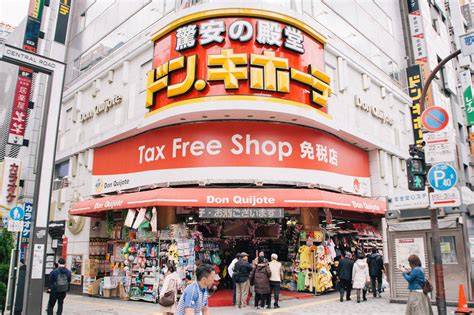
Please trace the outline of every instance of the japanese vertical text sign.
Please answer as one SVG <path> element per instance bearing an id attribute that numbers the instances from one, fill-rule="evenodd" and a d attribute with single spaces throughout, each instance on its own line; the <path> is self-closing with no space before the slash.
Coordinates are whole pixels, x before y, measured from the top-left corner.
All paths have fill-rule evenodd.
<path id="1" fill-rule="evenodd" d="M 422 146 L 423 138 L 421 115 L 422 109 L 421 111 L 420 101 L 422 92 L 423 84 L 422 79 L 421 70 L 419 65 L 415 65 L 407 68 L 407 76 L 409 95 L 412 100 L 411 113 L 412 123 L 414 135 L 414 141 L 417 146 Z"/>
<path id="2" fill-rule="evenodd" d="M 21 160 L 6 157 L 3 162 L 3 166 L 1 170 L 0 195 L 0 207 L 7 209 L 14 208 L 17 204 L 19 187 L 21 166 Z"/>
<path id="3" fill-rule="evenodd" d="M 12 113 L 10 120 L 7 143 L 15 145 L 23 145 L 24 136 L 27 123 L 29 99 L 32 87 L 33 71 L 23 67 L 19 67 L 18 75 L 13 103 Z M 44 0 L 30 0 L 29 13 L 27 19 L 25 34 L 23 44 L 23 49 L 31 52 L 36 53 L 38 48 L 38 43 L 40 35 L 40 29 L 44 5 Z"/>
<path id="4" fill-rule="evenodd" d="M 474 112 L 473 95 L 474 95 L 472 87 L 471 73 L 469 69 L 464 71 L 460 72 L 460 77 L 461 89 L 466 112 L 467 121 L 467 125 L 470 126 L 474 125 Z"/>
<path id="5" fill-rule="evenodd" d="M 303 23 L 288 16 L 264 11 L 252 10 L 246 11 L 229 9 L 210 11 L 188 16 L 167 26 L 153 36 L 154 46 L 153 69 L 148 73 L 146 105 L 151 112 L 171 104 L 175 105 L 206 100 L 249 100 L 270 101 L 299 106 L 303 105 L 315 108 L 320 113 L 327 113 L 328 99 L 331 93 L 330 78 L 324 71 L 324 48 L 325 38 Z"/>
<path id="6" fill-rule="evenodd" d="M 430 74 L 428 59 L 428 54 L 425 33 L 424 34 L 423 19 L 419 0 L 407 0 L 409 17 L 408 15 L 411 38 L 412 46 L 414 53 L 415 63 L 420 65 L 423 77 L 428 78 Z M 433 102 L 431 89 L 429 87 L 425 102 L 426 106 L 430 107 L 434 105 Z"/>

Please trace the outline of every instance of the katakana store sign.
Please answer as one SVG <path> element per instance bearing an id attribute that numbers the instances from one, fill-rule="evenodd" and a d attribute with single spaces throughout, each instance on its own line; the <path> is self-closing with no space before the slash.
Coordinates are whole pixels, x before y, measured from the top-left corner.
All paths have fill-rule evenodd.
<path id="1" fill-rule="evenodd" d="M 328 98 L 331 93 L 330 78 L 324 71 L 324 38 L 302 22 L 280 14 L 251 10 L 244 15 L 242 10 L 221 10 L 222 12 L 212 13 L 206 12 L 179 20 L 164 28 L 154 36 L 154 51 L 153 68 L 148 74 L 146 97 L 146 105 L 151 112 L 174 103 L 214 99 L 219 100 L 225 99 L 270 100 L 300 106 L 304 104 L 326 114 Z"/>
<path id="2" fill-rule="evenodd" d="M 423 86 L 422 76 L 421 69 L 419 65 L 415 65 L 410 67 L 406 69 L 407 75 L 408 87 L 409 91 L 409 95 L 412 100 L 411 113 L 412 123 L 414 135 L 414 140 L 416 145 L 420 147 L 422 146 L 423 138 L 422 126 L 421 117 L 422 110 L 420 102 Z"/>
<path id="3" fill-rule="evenodd" d="M 148 185 L 207 180 L 222 183 L 260 181 L 294 185 L 298 183 L 319 184 L 361 195 L 370 195 L 370 177 L 368 153 L 324 132 L 304 127 L 293 125 L 258 122 L 212 122 L 177 125 L 154 130 L 96 149 L 94 153 L 92 194 L 99 194 Z M 114 164 L 110 161 L 121 161 Z"/>
<path id="4" fill-rule="evenodd" d="M 0 168 L 0 208 L 10 209 L 15 207 L 17 204 L 19 187 L 20 177 L 21 160 L 6 157 L 2 163 L 1 161 Z"/>

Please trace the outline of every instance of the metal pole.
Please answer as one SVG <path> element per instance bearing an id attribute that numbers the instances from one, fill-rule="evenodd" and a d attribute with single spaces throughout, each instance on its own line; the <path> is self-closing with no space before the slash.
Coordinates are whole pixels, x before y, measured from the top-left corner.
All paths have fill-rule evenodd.
<path id="1" fill-rule="evenodd" d="M 430 209 L 430 213 L 432 236 L 432 245 L 434 260 L 435 281 L 436 289 L 436 303 L 438 310 L 438 315 L 447 315 L 446 302 L 445 290 L 444 281 L 444 274 L 441 254 L 440 243 L 440 237 L 437 214 L 439 209 Z"/>
<path id="2" fill-rule="evenodd" d="M 432 243 L 436 290 L 436 303 L 439 315 L 447 315 L 446 304 L 446 298 L 444 282 L 444 275 L 443 268 L 440 245 L 440 238 L 438 222 L 437 209 L 431 209 L 430 213 L 432 236 Z M 462 50 L 457 50 L 449 55 L 438 64 L 426 80 L 423 88 L 419 106 L 423 109 L 427 92 L 430 85 L 435 76 L 446 63 L 460 54 Z"/>
<path id="3" fill-rule="evenodd" d="M 18 266 L 17 261 L 18 263 L 18 257 L 19 249 L 21 242 L 21 240 L 20 233 L 16 233 L 16 243 L 15 247 L 12 251 L 11 263 L 9 283 L 8 285 L 9 291 L 9 295 L 8 293 L 9 298 L 7 306 L 9 308 L 7 308 L 10 312 L 10 314 L 13 314 L 14 308 L 14 303 L 16 292 L 16 283 Z"/>

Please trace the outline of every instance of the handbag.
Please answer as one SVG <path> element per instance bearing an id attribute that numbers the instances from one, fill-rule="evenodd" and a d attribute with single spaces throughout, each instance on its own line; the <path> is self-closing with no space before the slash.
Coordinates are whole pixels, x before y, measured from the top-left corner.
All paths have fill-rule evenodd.
<path id="1" fill-rule="evenodd" d="M 158 300 L 158 304 L 165 307 L 169 307 L 175 304 L 176 301 L 175 292 L 174 290 L 169 290 Z M 175 282 L 174 278 L 173 281 L 174 282 Z"/>
<path id="2" fill-rule="evenodd" d="M 433 291 L 433 287 L 431 283 L 430 283 L 428 279 L 426 279 L 423 286 L 423 293 L 426 294 L 431 293 Z"/>

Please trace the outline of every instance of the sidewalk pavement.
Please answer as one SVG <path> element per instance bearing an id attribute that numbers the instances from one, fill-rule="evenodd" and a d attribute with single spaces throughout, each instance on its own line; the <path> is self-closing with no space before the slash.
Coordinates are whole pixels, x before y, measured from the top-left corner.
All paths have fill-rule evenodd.
<path id="1" fill-rule="evenodd" d="M 356 303 L 354 293 L 352 301 L 345 301 L 341 304 L 338 293 L 331 293 L 309 299 L 301 300 L 293 299 L 281 302 L 281 308 L 268 310 L 255 310 L 252 306 L 244 309 L 239 309 L 232 307 L 221 307 L 211 308 L 211 315 L 270 315 L 274 314 L 279 315 L 327 314 L 334 315 L 381 315 L 379 314 L 401 315 L 405 314 L 406 305 L 390 303 L 388 297 L 388 293 L 383 293 L 381 299 L 369 297 L 367 302 Z M 107 299 L 76 295 L 68 295 L 65 301 L 63 315 L 155 315 L 162 315 L 161 306 L 157 304 L 133 301 L 124 301 Z M 46 309 L 49 295 L 44 293 L 43 302 L 43 309 Z M 448 308 L 448 314 L 453 314 L 455 308 Z M 436 312 L 436 307 L 432 307 L 435 314 Z M 253 298 L 250 303 L 253 305 Z"/>

